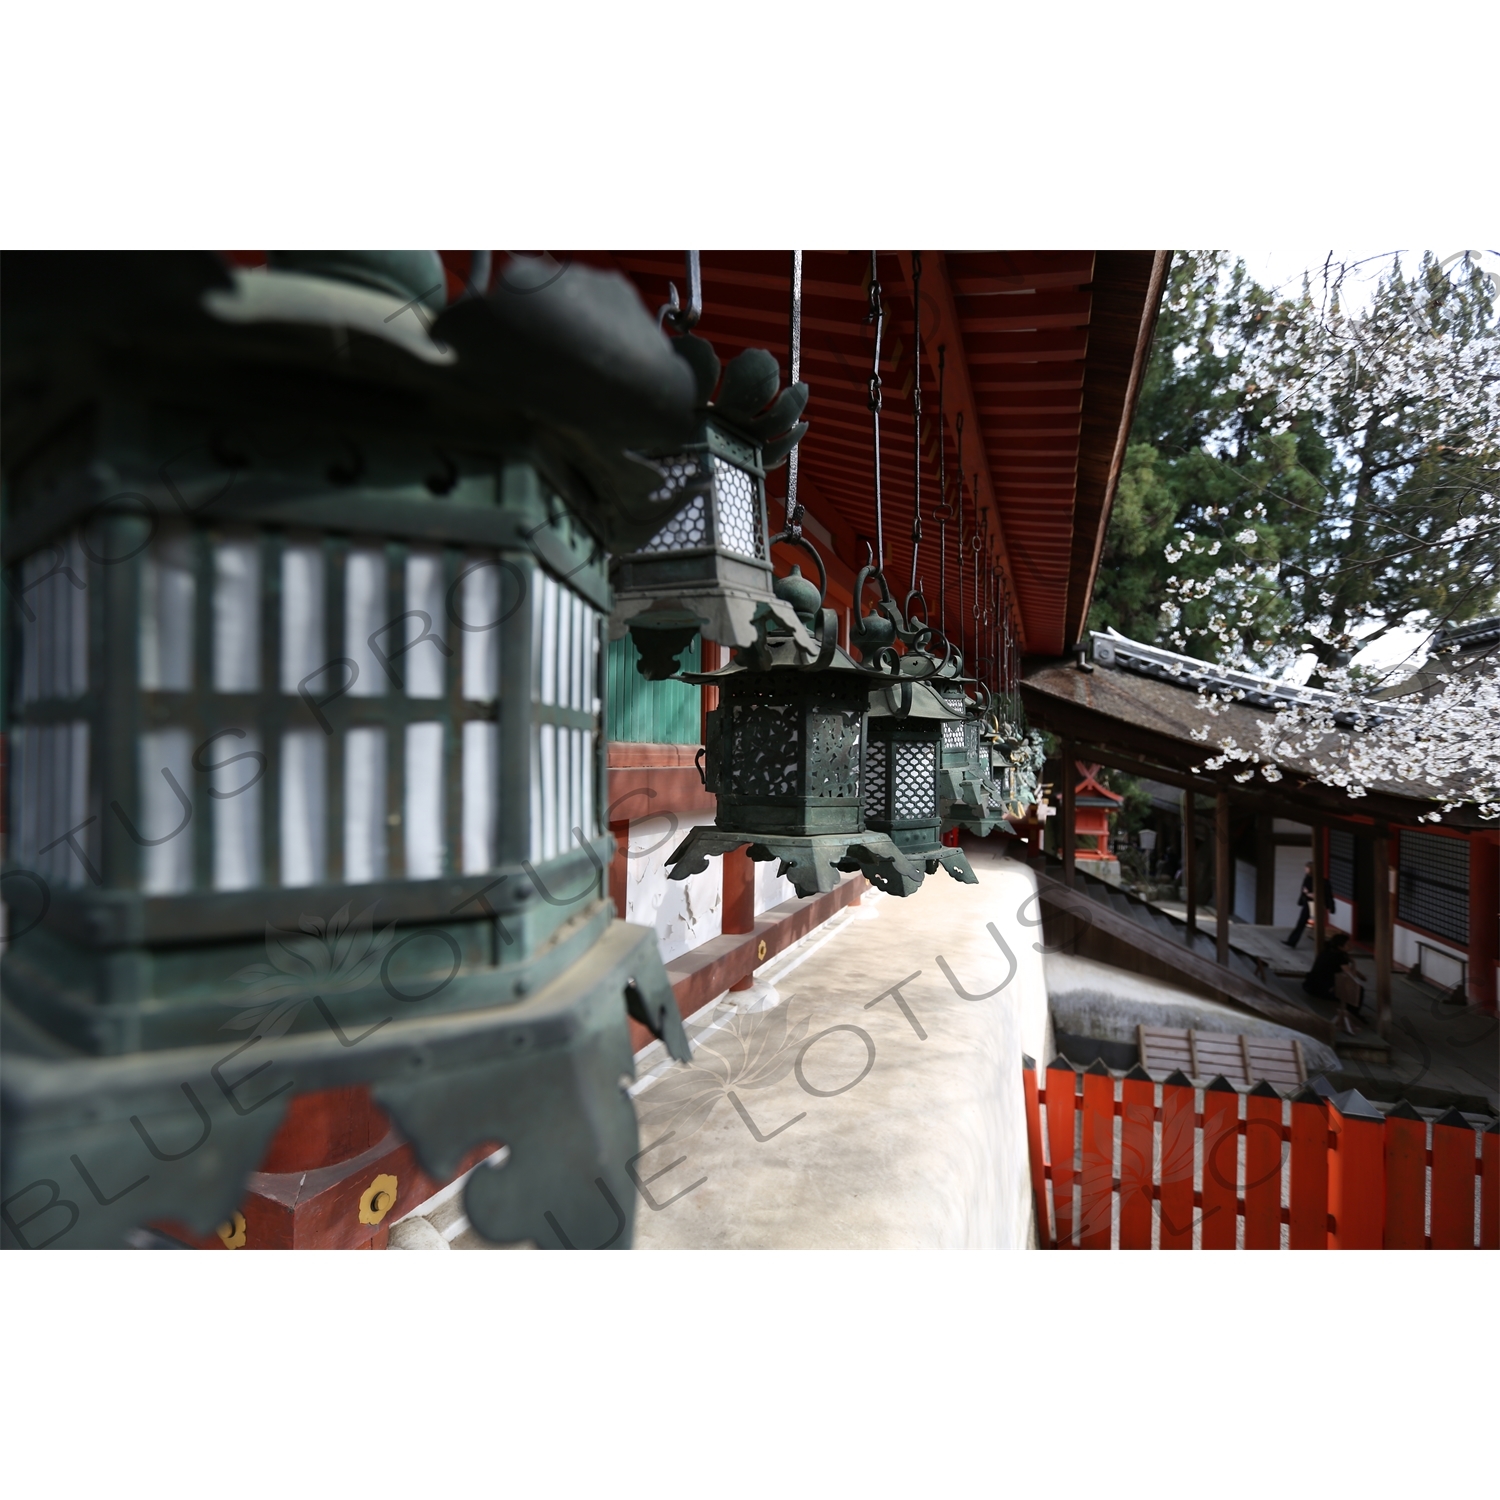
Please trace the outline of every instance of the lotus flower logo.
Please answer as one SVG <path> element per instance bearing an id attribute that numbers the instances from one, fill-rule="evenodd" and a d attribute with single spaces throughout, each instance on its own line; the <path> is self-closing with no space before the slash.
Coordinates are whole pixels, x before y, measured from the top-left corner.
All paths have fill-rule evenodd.
<path id="1" fill-rule="evenodd" d="M 643 1136 L 676 1131 L 680 1141 L 701 1129 L 719 1103 L 727 1099 L 733 1104 L 735 1090 L 762 1090 L 782 1080 L 793 1068 L 810 1022 L 806 1016 L 792 1022 L 790 1000 L 770 1010 L 736 1013 L 731 1021 L 695 1047 L 692 1063 L 669 1073 L 639 1101 L 639 1118 Z"/>
<path id="2" fill-rule="evenodd" d="M 267 923 L 264 943 L 269 963 L 247 966 L 234 976 L 247 989 L 225 1003 L 246 1007 L 224 1024 L 224 1029 L 253 1030 L 265 1038 L 279 1037 L 291 1028 L 302 1008 L 316 997 L 347 992 L 367 986 L 377 976 L 395 940 L 393 921 L 377 929 L 374 923 L 374 905 L 351 917 L 348 903 L 327 920 L 304 914 L 300 921 L 300 932 L 283 931 Z"/>

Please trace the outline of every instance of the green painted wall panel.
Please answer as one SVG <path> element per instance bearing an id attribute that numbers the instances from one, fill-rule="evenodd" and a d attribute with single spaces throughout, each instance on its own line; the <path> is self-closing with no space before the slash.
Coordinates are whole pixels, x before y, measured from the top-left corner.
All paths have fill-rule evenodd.
<path id="1" fill-rule="evenodd" d="M 607 730 L 610 740 L 638 743 L 700 744 L 701 690 L 696 686 L 675 681 L 650 682 L 637 671 L 638 653 L 629 635 L 608 643 L 607 670 Z M 686 655 L 687 669 L 697 671 L 701 658 L 701 639 L 696 639 Z"/>

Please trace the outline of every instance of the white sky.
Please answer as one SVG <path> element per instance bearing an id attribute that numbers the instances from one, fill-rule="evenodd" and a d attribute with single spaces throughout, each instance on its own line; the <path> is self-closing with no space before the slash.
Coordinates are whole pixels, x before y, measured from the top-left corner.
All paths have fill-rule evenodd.
<path id="1" fill-rule="evenodd" d="M 1403 248 L 1238 250 L 1233 252 L 1243 258 L 1252 277 L 1268 289 L 1295 295 L 1300 289 L 1304 272 L 1308 273 L 1316 293 L 1321 282 L 1324 264 L 1332 256 L 1334 274 L 1340 262 L 1356 267 L 1345 281 L 1342 289 L 1345 308 L 1351 310 L 1362 300 L 1367 300 L 1378 277 L 1386 272 L 1399 252 L 1404 270 L 1409 270 L 1419 263 L 1424 248 L 1431 248 L 1442 262 L 1470 248 L 1482 269 L 1500 278 L 1500 249 L 1479 250 L 1468 246 Z"/>

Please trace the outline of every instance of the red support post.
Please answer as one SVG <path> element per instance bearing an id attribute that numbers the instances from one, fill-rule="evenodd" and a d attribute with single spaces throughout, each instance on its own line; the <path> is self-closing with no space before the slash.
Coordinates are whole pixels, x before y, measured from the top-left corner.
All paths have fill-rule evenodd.
<path id="1" fill-rule="evenodd" d="M 752 933 L 755 926 L 755 881 L 754 864 L 744 846 L 727 852 L 722 857 L 722 892 L 721 931 L 727 935 Z M 750 969 L 728 987 L 735 992 L 750 989 L 754 983 L 752 959 Z"/>
<path id="2" fill-rule="evenodd" d="M 1336 1249 L 1380 1249 L 1382 1245 L 1385 1202 L 1385 1118 L 1356 1090 L 1341 1098 L 1342 1104 L 1330 1108 L 1330 1126 L 1337 1139 L 1337 1146 L 1330 1156 L 1329 1204 L 1336 1226 L 1332 1243 Z"/>
<path id="3" fill-rule="evenodd" d="M 1082 1153 L 1080 1242 L 1085 1250 L 1110 1250 L 1112 1241 L 1114 1129 L 1114 1078 L 1104 1063 L 1096 1059 L 1083 1074 Z"/>
<path id="4" fill-rule="evenodd" d="M 1475 1175 L 1475 1131 L 1455 1106 L 1433 1123 L 1432 1134 L 1431 1242 L 1432 1249 L 1474 1249 Z"/>
<path id="5" fill-rule="evenodd" d="M 1075 1129 L 1077 1074 L 1072 1064 L 1059 1055 L 1048 1067 L 1046 1093 L 1047 1137 L 1051 1166 L 1055 1247 L 1061 1249 L 1071 1248 L 1074 1223 Z"/>
<path id="6" fill-rule="evenodd" d="M 1120 1249 L 1152 1249 L 1155 1083 L 1138 1063 L 1122 1080 L 1122 1128 L 1120 1174 Z"/>
<path id="7" fill-rule="evenodd" d="M 1482 1137 L 1482 1186 L 1480 1228 L 1480 1249 L 1500 1250 L 1500 1120 L 1492 1123 Z"/>
<path id="8" fill-rule="evenodd" d="M 1283 1101 L 1273 1086 L 1262 1079 L 1246 1095 L 1245 1249 L 1276 1249 L 1280 1248 Z"/>
<path id="9" fill-rule="evenodd" d="M 1404 1099 L 1387 1113 L 1385 1132 L 1385 1171 L 1386 1191 L 1384 1249 L 1426 1249 L 1425 1218 L 1426 1194 L 1426 1123 Z"/>
<path id="10" fill-rule="evenodd" d="M 1207 1085 L 1204 1096 L 1203 1127 L 1202 1218 L 1201 1245 L 1204 1250 L 1236 1248 L 1237 1209 L 1239 1093 L 1221 1074 Z"/>
<path id="11" fill-rule="evenodd" d="M 1291 1099 L 1290 1210 L 1290 1249 L 1322 1250 L 1328 1249 L 1329 1177 L 1328 1164 L 1329 1118 L 1324 1098 L 1305 1084 Z"/>
<path id="12" fill-rule="evenodd" d="M 1054 1240 L 1049 1220 L 1046 1192 L 1046 1180 L 1041 1128 L 1038 1080 L 1035 1060 L 1023 1053 L 1023 1086 L 1027 1127 L 1028 1152 L 1035 1207 L 1038 1244 L 1043 1248 L 1053 1248 Z"/>
<path id="13" fill-rule="evenodd" d="M 1165 1081 L 1163 1087 L 1160 1192 L 1160 1249 L 1189 1249 L 1193 1248 L 1194 1187 L 1195 1091 L 1189 1079 L 1179 1071 L 1174 1071 Z"/>

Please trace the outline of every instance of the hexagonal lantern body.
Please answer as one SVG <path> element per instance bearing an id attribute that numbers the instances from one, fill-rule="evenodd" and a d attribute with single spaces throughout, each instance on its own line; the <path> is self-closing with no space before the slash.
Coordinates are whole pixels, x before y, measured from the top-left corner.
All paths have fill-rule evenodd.
<path id="1" fill-rule="evenodd" d="M 823 620 L 825 642 L 817 661 L 801 667 L 798 647 L 785 637 L 773 638 L 762 655 L 741 653 L 759 666 L 738 661 L 715 673 L 683 674 L 685 680 L 719 688 L 719 706 L 707 716 L 704 781 L 719 801 L 715 825 L 697 827 L 668 859 L 671 878 L 681 879 L 707 868 L 707 858 L 748 844 L 753 860 L 779 859 L 781 872 L 803 897 L 835 888 L 841 871 L 861 871 L 880 888 L 904 895 L 920 883 L 922 867 L 908 859 L 885 832 L 867 829 L 864 820 L 865 731 L 870 679 L 832 640 L 832 617 Z M 777 584 L 783 598 L 798 599 L 800 623 L 810 627 L 818 615 L 819 591 L 794 571 Z"/>
<path id="2" fill-rule="evenodd" d="M 706 420 L 700 428 L 699 442 L 672 457 L 654 461 L 664 480 L 659 497 L 668 502 L 678 493 L 690 494 L 689 502 L 640 549 L 615 560 L 611 574 L 616 599 L 611 633 L 623 634 L 627 625 L 640 653 L 643 674 L 657 680 L 677 671 L 677 658 L 700 630 L 710 639 L 745 647 L 755 641 L 755 614 L 774 600 L 763 474 L 755 447 Z"/>
<path id="3" fill-rule="evenodd" d="M 816 652 L 794 610 L 775 595 L 766 507 L 765 470 L 783 461 L 806 427 L 796 421 L 808 396 L 805 384 L 788 387 L 762 411 L 754 408 L 780 383 L 776 362 L 765 350 L 745 349 L 727 368 L 717 406 L 709 402 L 719 383 L 719 364 L 710 344 L 690 334 L 676 344 L 699 371 L 700 418 L 694 441 L 669 455 L 645 459 L 663 481 L 651 500 L 677 512 L 641 546 L 616 558 L 610 572 L 616 600 L 609 628 L 616 639 L 628 629 L 639 651 L 641 674 L 657 681 L 678 671 L 678 658 L 699 630 L 708 639 L 739 649 L 762 645 L 768 630 L 796 641 L 808 659 Z"/>
<path id="4" fill-rule="evenodd" d="M 932 875 L 942 866 L 956 879 L 973 884 L 976 879 L 963 852 L 941 844 L 941 788 L 944 742 L 950 729 L 962 729 L 963 721 L 927 683 L 906 679 L 875 690 L 870 694 L 865 776 L 865 824 L 868 829 L 887 833 L 900 850 Z"/>
<path id="5" fill-rule="evenodd" d="M 6 1194 L 89 1163 L 94 1183 L 141 1181 L 129 1197 L 87 1196 L 66 1243 L 116 1245 L 129 1227 L 165 1217 L 208 1231 L 235 1207 L 293 1092 L 367 1083 L 439 1180 L 476 1144 L 504 1139 L 522 1170 L 481 1173 L 469 1189 L 470 1217 L 490 1239 L 552 1242 L 569 1212 L 577 1242 L 629 1241 L 634 1118 L 616 1083 L 630 1065 L 626 1008 L 687 1051 L 655 946 L 613 919 L 603 879 L 601 629 L 610 594 L 583 496 L 566 497 L 529 452 L 527 427 L 468 387 L 423 327 L 388 332 L 405 297 L 303 270 L 229 274 L 210 261 L 143 259 L 99 268 L 132 317 L 68 302 L 69 276 L 38 263 L 15 273 L 76 358 L 52 364 L 49 341 L 32 331 L 30 371 L 45 398 L 7 415 L 7 447 L 28 453 L 10 486 L 12 818 L 6 894 L 35 890 L 31 909 L 14 904 L 5 971 Z M 204 1119 L 215 1150 L 162 1155 L 174 1115 Z M 328 326 L 345 331 L 341 357 L 329 359 Z"/>

